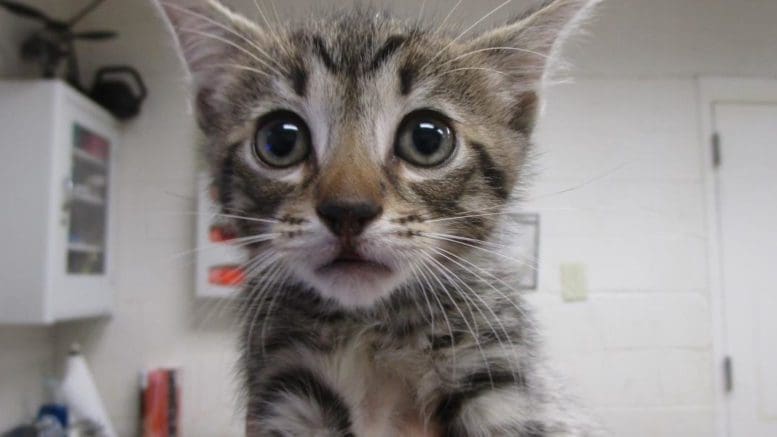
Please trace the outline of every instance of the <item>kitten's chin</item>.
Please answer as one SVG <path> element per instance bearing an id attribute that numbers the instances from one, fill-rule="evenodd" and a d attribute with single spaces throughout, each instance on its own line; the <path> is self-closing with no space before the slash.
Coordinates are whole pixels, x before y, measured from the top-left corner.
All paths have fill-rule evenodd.
<path id="1" fill-rule="evenodd" d="M 308 277 L 308 281 L 323 297 L 333 299 L 345 307 L 354 308 L 368 308 L 381 299 L 387 296 L 399 285 L 399 275 L 389 267 L 373 261 L 361 261 L 335 260 L 318 268 Z"/>

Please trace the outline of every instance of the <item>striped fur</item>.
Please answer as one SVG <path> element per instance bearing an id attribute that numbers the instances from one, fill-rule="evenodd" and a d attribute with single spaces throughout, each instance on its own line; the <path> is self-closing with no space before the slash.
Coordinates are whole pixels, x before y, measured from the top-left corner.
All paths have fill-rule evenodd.
<path id="1" fill-rule="evenodd" d="M 474 36 L 397 20 L 383 13 L 360 8 L 297 25 L 254 24 L 213 0 L 191 5 L 180 0 L 160 3 L 188 66 L 199 125 L 207 138 L 206 155 L 225 214 L 239 231 L 248 256 L 250 279 L 240 313 L 244 325 L 242 366 L 245 385 L 248 436 L 508 436 L 535 437 L 595 435 L 593 427 L 564 396 L 544 365 L 530 313 L 511 285 L 516 270 L 497 249 L 511 243 L 502 237 L 508 223 L 504 216 L 524 182 L 541 81 L 559 40 L 594 2 L 583 0 L 547 0 L 502 27 Z M 259 119 L 276 110 L 293 111 L 308 125 L 313 150 L 304 162 L 288 168 L 268 167 L 256 157 L 251 144 Z M 407 115 L 421 110 L 439 113 L 455 132 L 455 150 L 445 163 L 429 168 L 413 166 L 394 153 L 398 127 Z M 342 236 L 322 219 L 322 204 L 355 200 L 374 206 L 377 213 L 359 234 Z M 380 273 L 357 271 L 322 273 L 345 250 L 384 268 Z"/>

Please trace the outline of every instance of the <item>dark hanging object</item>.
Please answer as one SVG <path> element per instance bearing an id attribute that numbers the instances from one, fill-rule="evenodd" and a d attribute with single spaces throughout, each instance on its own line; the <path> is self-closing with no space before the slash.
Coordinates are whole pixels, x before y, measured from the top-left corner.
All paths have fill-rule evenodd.
<path id="1" fill-rule="evenodd" d="M 91 98 L 109 111 L 116 117 L 122 120 L 130 119 L 138 115 L 142 104 L 147 95 L 147 90 L 141 76 L 134 68 L 126 66 L 112 66 L 100 69 L 96 74 L 90 94 Z M 135 89 L 126 81 L 122 78 L 128 78 L 133 85 Z"/>
<path id="2" fill-rule="evenodd" d="M 80 81 L 79 69 L 75 49 L 75 42 L 80 40 L 101 41 L 115 38 L 118 33 L 111 31 L 92 31 L 74 32 L 73 27 L 106 0 L 94 0 L 74 16 L 66 20 L 52 19 L 40 10 L 15 1 L 7 0 L 0 0 L 0 6 L 12 13 L 21 17 L 38 21 L 44 26 L 22 42 L 21 56 L 24 60 L 37 63 L 40 67 L 43 77 L 48 78 L 56 77 L 62 63 L 66 62 L 65 75 L 67 82 L 77 89 L 83 91 Z"/>

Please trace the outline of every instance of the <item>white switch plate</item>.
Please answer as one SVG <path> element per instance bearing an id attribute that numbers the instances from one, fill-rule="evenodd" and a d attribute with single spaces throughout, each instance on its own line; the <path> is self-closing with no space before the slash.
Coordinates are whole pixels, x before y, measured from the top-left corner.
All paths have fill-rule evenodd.
<path id="1" fill-rule="evenodd" d="M 560 265 L 562 293 L 562 298 L 567 302 L 575 302 L 588 300 L 588 288 L 586 270 L 585 264 L 581 263 L 564 263 Z"/>

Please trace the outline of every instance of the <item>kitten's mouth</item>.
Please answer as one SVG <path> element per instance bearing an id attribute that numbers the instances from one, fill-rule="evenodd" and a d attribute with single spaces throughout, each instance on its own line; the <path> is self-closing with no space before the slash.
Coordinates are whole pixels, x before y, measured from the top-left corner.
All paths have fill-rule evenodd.
<path id="1" fill-rule="evenodd" d="M 345 274 L 375 274 L 384 275 L 391 274 L 392 270 L 385 265 L 366 258 L 360 255 L 356 252 L 352 250 L 342 250 L 338 256 L 332 260 L 317 269 L 317 273 L 326 274 L 338 273 Z"/>

